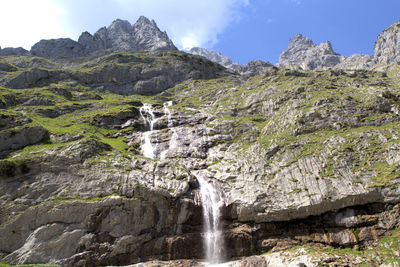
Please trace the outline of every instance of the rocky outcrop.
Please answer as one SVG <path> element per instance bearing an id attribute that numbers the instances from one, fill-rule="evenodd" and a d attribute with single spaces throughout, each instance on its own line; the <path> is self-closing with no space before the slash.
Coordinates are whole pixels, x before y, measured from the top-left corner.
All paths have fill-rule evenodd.
<path id="1" fill-rule="evenodd" d="M 264 61 L 260 60 L 254 60 L 256 61 L 251 61 L 246 64 L 245 66 L 241 67 L 240 72 L 242 75 L 249 76 L 253 76 L 258 75 L 264 73 L 270 73 L 275 71 L 278 69 L 274 65 L 269 62 Z"/>
<path id="2" fill-rule="evenodd" d="M 28 55 L 29 53 L 30 52 L 21 47 L 16 48 L 8 47 L 2 49 L 0 46 L 0 56 L 20 55 Z"/>
<path id="3" fill-rule="evenodd" d="M 400 22 L 397 22 L 386 29 L 379 35 L 374 47 L 375 55 L 375 60 L 379 63 L 383 63 L 388 64 L 398 62 L 400 61 Z"/>
<path id="4" fill-rule="evenodd" d="M 97 53 L 103 54 L 106 52 L 127 52 L 165 50 L 176 50 L 176 48 L 165 32 L 161 32 L 154 21 L 151 21 L 142 16 L 138 20 L 133 26 L 128 21 L 118 19 L 113 22 L 110 26 L 101 28 L 93 35 L 87 32 L 82 33 L 77 42 L 68 38 L 46 40 L 42 40 L 34 45 L 31 50 L 32 55 L 49 58 L 66 58 L 88 56 Z"/>
<path id="5" fill-rule="evenodd" d="M 48 58 L 65 58 L 80 57 L 86 55 L 83 48 L 80 44 L 69 38 L 62 38 L 58 39 L 42 40 L 32 46 L 31 50 L 31 54 L 35 56 L 43 57 Z"/>
<path id="6" fill-rule="evenodd" d="M 331 43 L 328 40 L 326 43 L 322 43 L 318 46 L 313 43 L 309 38 L 304 36 L 298 33 L 294 38 L 290 39 L 288 47 L 279 57 L 279 66 L 283 68 L 301 69 L 305 70 L 324 69 L 331 68 L 339 63 L 344 60 L 344 57 L 338 54 L 333 51 Z"/>
<path id="7" fill-rule="evenodd" d="M 40 126 L 33 126 L 29 127 L 14 128 L 5 130 L 0 132 L 0 155 L 4 155 L 11 151 L 15 150 L 20 149 L 26 146 L 31 145 L 38 143 L 42 141 L 47 141 L 44 139 L 48 138 L 48 131 Z"/>

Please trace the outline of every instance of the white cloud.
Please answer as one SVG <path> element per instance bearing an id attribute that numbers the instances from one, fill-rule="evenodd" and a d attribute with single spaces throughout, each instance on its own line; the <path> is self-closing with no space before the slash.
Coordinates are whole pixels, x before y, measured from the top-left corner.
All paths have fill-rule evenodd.
<path id="1" fill-rule="evenodd" d="M 14 0 L 8 1 L 2 0 L 0 3 L 2 12 L 0 18 L 0 45 L 2 48 L 7 47 L 17 47 L 21 46 L 29 50 L 32 45 L 41 39 L 46 39 L 64 37 L 68 37 L 69 33 L 67 27 L 62 26 L 62 18 L 66 15 L 65 10 L 56 5 L 55 1 L 47 0 Z"/>
<path id="2" fill-rule="evenodd" d="M 82 31 L 88 31 L 93 33 L 103 26 L 107 26 L 117 18 L 129 20 L 132 24 L 142 15 L 155 20 L 161 30 L 166 30 L 169 36 L 180 49 L 188 49 L 193 46 L 211 47 L 218 42 L 218 38 L 229 25 L 240 20 L 241 8 L 247 6 L 249 0 L 116 0 L 9 0 L 0 0 L 2 11 L 0 18 L 0 43 L 2 47 L 11 46 L 15 47 L 20 46 L 29 49 L 31 45 L 42 39 L 69 37 L 76 40 Z"/>
<path id="3" fill-rule="evenodd" d="M 143 15 L 155 19 L 161 29 L 165 29 L 170 37 L 179 48 L 187 49 L 194 46 L 211 47 L 218 41 L 218 37 L 226 28 L 230 23 L 234 23 L 240 20 L 240 9 L 248 5 L 248 0 L 165 0 L 161 1 L 153 0 L 142 1 L 136 0 L 117 0 L 120 5 L 128 14 Z"/>

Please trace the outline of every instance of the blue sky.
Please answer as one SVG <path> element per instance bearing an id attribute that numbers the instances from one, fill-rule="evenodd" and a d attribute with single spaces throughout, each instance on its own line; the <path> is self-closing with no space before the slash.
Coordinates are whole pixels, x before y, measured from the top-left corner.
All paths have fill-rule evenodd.
<path id="1" fill-rule="evenodd" d="M 0 17 L 0 47 L 22 46 L 27 49 L 41 39 L 68 37 L 77 40 L 81 32 L 86 31 L 93 33 L 103 26 L 107 26 L 116 18 L 126 19 L 133 23 L 142 15 L 155 20 L 161 30 L 166 30 L 169 36 L 180 49 L 198 46 L 209 48 L 228 56 L 234 61 L 244 64 L 251 60 L 260 59 L 277 63 L 280 53 L 286 49 L 289 39 L 298 33 L 308 36 L 317 44 L 330 40 L 335 51 L 346 56 L 356 53 L 373 54 L 374 41 L 382 30 L 400 20 L 400 0 L 34 0 L 0 0 L 3 13 Z"/>
<path id="2" fill-rule="evenodd" d="M 263 59 L 274 63 L 278 62 L 279 55 L 287 47 L 289 39 L 300 33 L 310 38 L 317 44 L 330 40 L 336 53 L 348 56 L 358 53 L 365 54 L 373 54 L 374 43 L 378 35 L 387 27 L 400 20 L 400 0 L 278 0 L 253 0 L 244 9 L 242 18 L 239 23 L 233 24 L 226 28 L 218 43 L 213 47 L 216 51 L 220 51 L 234 60 L 243 63 L 255 59 Z"/>

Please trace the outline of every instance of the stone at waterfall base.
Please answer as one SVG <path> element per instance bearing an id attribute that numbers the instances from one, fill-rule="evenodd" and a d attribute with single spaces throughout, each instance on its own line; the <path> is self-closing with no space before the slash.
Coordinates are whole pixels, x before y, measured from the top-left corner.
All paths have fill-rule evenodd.
<path id="1" fill-rule="evenodd" d="M 255 256 L 246 257 L 236 260 L 218 264 L 207 264 L 207 263 L 195 260 L 185 260 L 163 261 L 151 261 L 128 266 L 131 267 L 165 267 L 169 266 L 180 267 L 199 267 L 203 266 L 224 267 L 247 267 L 251 266 L 264 267 L 282 267 L 280 266 L 295 267 L 301 266 L 314 267 L 329 264 L 334 264 L 332 266 L 355 266 L 363 262 L 362 258 L 356 255 L 349 255 L 345 257 L 340 257 L 326 253 L 320 253 L 317 258 L 310 249 L 304 248 L 300 248 L 296 250 L 285 252 L 278 252 Z"/>

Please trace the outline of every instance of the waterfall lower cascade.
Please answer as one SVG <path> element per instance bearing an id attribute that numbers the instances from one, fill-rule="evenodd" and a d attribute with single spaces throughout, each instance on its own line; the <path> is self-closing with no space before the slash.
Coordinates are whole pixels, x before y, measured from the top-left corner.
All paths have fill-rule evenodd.
<path id="1" fill-rule="evenodd" d="M 224 259 L 223 255 L 224 253 L 224 242 L 222 234 L 222 228 L 220 222 L 220 208 L 224 203 L 222 195 L 220 191 L 215 188 L 212 184 L 201 177 L 195 176 L 199 182 L 200 186 L 201 202 L 203 209 L 204 231 L 204 242 L 207 262 L 213 264 L 222 262 Z"/>
<path id="2" fill-rule="evenodd" d="M 155 158 L 155 146 L 154 148 L 151 142 L 151 135 L 154 128 L 154 125 L 157 120 L 150 104 L 143 104 L 143 105 L 140 109 L 140 113 L 142 118 L 149 126 L 149 131 L 146 131 L 143 135 L 142 140 L 143 144 L 142 147 L 143 155 L 146 157 L 153 159 Z"/>

